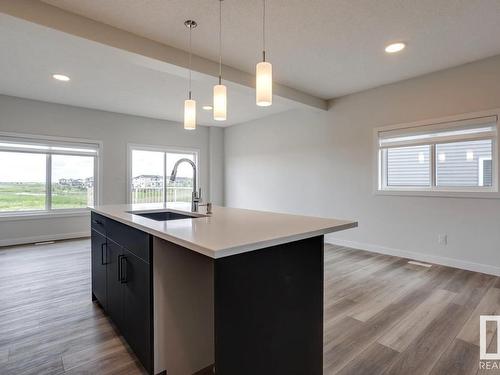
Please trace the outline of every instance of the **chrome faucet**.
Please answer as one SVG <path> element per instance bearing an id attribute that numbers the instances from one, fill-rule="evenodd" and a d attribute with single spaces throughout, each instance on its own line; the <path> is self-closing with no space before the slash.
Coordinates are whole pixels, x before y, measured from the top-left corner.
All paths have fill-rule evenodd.
<path id="1" fill-rule="evenodd" d="M 191 212 L 198 212 L 199 203 L 202 199 L 201 194 L 201 188 L 198 189 L 197 182 L 197 169 L 195 164 L 191 159 L 183 158 L 178 160 L 175 164 L 171 173 L 170 180 L 171 182 L 175 182 L 177 173 L 178 166 L 182 163 L 185 162 L 189 163 L 193 169 L 193 187 L 191 207 Z"/>

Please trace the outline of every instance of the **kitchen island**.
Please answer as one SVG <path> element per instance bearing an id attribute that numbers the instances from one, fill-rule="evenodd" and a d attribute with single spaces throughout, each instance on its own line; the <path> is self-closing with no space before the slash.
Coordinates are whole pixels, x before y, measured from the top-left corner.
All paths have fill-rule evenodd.
<path id="1" fill-rule="evenodd" d="M 161 204 L 96 206 L 92 208 L 92 297 L 100 303 L 150 374 L 187 375 L 197 373 L 212 373 L 213 366 L 218 375 L 273 374 L 322 374 L 323 330 L 323 234 L 357 227 L 357 222 L 222 207 L 214 206 L 212 214 L 195 213 Z"/>

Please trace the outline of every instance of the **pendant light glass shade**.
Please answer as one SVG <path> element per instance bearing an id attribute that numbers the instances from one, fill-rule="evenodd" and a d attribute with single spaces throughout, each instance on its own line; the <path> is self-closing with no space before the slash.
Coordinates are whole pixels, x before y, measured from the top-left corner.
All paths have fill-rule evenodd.
<path id="1" fill-rule="evenodd" d="M 264 61 L 256 64 L 256 104 L 259 106 L 268 106 L 272 105 L 272 94 L 273 85 L 272 74 L 272 64 L 268 62 Z"/>
<path id="2" fill-rule="evenodd" d="M 225 121 L 227 117 L 227 90 L 225 85 L 218 84 L 214 86 L 213 91 L 213 114 L 214 120 L 219 121 Z"/>
<path id="3" fill-rule="evenodd" d="M 188 130 L 192 130 L 196 129 L 196 101 L 191 99 L 187 99 L 184 103 L 184 129 Z"/>

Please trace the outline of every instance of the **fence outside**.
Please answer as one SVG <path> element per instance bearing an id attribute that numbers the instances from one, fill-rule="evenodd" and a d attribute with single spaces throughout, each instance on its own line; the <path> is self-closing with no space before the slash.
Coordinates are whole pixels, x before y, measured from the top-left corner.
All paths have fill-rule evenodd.
<path id="1" fill-rule="evenodd" d="M 132 203 L 163 203 L 163 188 L 133 188 L 131 193 L 132 195 Z M 192 191 L 192 187 L 167 187 L 167 202 L 191 202 Z"/>
<path id="2" fill-rule="evenodd" d="M 87 204 L 89 205 L 93 205 L 97 203 L 97 202 L 94 201 L 94 187 L 87 187 Z"/>

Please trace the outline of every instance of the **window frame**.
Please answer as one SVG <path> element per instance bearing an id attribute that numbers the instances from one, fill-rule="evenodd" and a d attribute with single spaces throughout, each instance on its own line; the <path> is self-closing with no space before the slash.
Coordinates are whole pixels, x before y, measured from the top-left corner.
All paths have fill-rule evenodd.
<path id="1" fill-rule="evenodd" d="M 63 146 L 74 147 L 79 145 L 84 146 L 95 146 L 97 153 L 93 155 L 75 152 L 66 152 L 62 150 L 45 153 L 41 151 L 36 152 L 22 149 L 15 150 L 13 146 L 12 150 L 7 149 L 0 151 L 13 152 L 22 152 L 30 154 L 44 154 L 46 158 L 45 171 L 46 175 L 45 180 L 46 187 L 45 192 L 45 209 L 41 210 L 9 211 L 0 211 L 0 221 L 20 220 L 38 218 L 68 217 L 77 216 L 88 216 L 90 211 L 88 207 L 82 208 L 52 208 L 51 205 L 52 180 L 51 182 L 52 166 L 52 155 L 89 156 L 94 156 L 94 184 L 93 188 L 94 200 L 93 205 L 98 205 L 102 194 L 101 185 L 102 157 L 103 145 L 102 141 L 80 138 L 58 137 L 54 136 L 7 132 L 0 132 L 0 138 L 12 138 L 12 142 L 16 141 L 43 145 L 56 144 Z"/>
<path id="2" fill-rule="evenodd" d="M 194 148 L 175 146 L 151 145 L 143 144 L 127 143 L 127 175 L 126 188 L 127 204 L 132 204 L 132 188 L 131 190 L 132 182 L 132 153 L 134 150 L 145 151 L 161 152 L 165 153 L 165 158 L 167 153 L 172 153 L 187 154 L 191 153 L 195 155 L 196 175 L 198 183 L 198 188 L 200 188 L 200 151 L 198 148 Z M 166 202 L 167 173 L 165 169 L 164 184 L 164 201 L 158 204 L 166 205 L 170 202 Z M 166 163 L 163 167 L 166 168 Z"/>
<path id="3" fill-rule="evenodd" d="M 498 139 L 500 135 L 500 108 L 489 110 L 469 113 L 408 123 L 377 127 L 373 128 L 373 194 L 377 195 L 442 197 L 463 198 L 500 198 L 499 185 L 499 178 L 500 172 Z M 443 124 L 492 116 L 496 116 L 496 137 L 492 139 L 492 166 L 493 178 L 491 187 L 452 187 L 436 186 L 436 144 L 430 144 L 430 161 L 429 165 L 430 171 L 431 183 L 429 187 L 407 186 L 409 187 L 399 186 L 392 187 L 386 185 L 387 177 L 385 174 L 386 170 L 382 165 L 384 159 L 382 156 L 383 151 L 379 144 L 379 133 L 382 132 Z M 458 141 L 448 141 L 444 139 L 437 144 L 441 144 Z"/>

